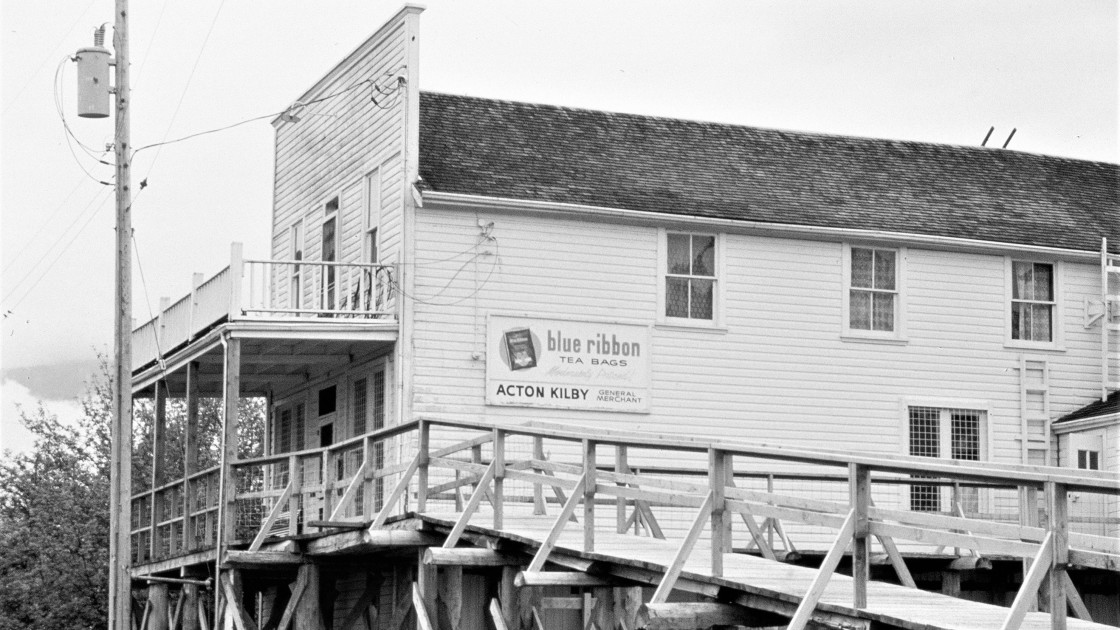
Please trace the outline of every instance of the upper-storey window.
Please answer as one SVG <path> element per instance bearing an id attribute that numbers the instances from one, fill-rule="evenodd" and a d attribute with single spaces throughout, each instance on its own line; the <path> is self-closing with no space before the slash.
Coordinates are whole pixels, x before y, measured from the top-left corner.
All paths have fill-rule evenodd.
<path id="1" fill-rule="evenodd" d="M 896 328 L 898 301 L 898 252 L 894 250 L 852 247 L 849 279 L 849 308 L 848 327 L 854 330 L 894 332 Z"/>
<path id="2" fill-rule="evenodd" d="M 304 241 L 303 236 L 303 223 L 300 219 L 289 228 L 289 260 L 298 261 L 303 260 Z M 296 309 L 302 308 L 302 274 L 301 265 L 293 263 L 291 271 L 289 291 L 291 308 Z"/>
<path id="3" fill-rule="evenodd" d="M 1012 261 L 1011 266 L 1011 339 L 1015 340 L 1050 343 L 1054 341 L 1056 313 L 1054 264 L 1019 261 Z"/>
<path id="4" fill-rule="evenodd" d="M 364 251 L 366 261 L 376 264 L 379 260 L 380 251 L 378 236 L 381 214 L 381 182 L 380 169 L 376 169 L 366 175 L 365 182 Z"/>
<path id="5" fill-rule="evenodd" d="M 716 239 L 714 235 L 667 233 L 666 238 L 666 258 L 664 294 L 664 317 L 694 320 L 714 320 L 717 291 L 716 262 Z"/>
<path id="6" fill-rule="evenodd" d="M 338 218 L 339 201 L 336 196 L 326 203 L 324 210 L 325 217 L 321 229 L 321 261 L 328 263 L 337 262 L 338 244 L 337 224 Z M 325 281 L 322 286 L 323 296 L 323 307 L 329 310 L 335 309 L 336 299 L 336 268 L 329 264 L 324 267 L 323 274 Z"/>

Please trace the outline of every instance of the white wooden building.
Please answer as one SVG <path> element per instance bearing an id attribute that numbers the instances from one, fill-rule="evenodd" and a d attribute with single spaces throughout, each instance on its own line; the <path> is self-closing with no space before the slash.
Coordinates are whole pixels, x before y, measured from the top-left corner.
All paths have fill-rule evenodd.
<path id="1" fill-rule="evenodd" d="M 245 260 L 236 245 L 230 267 L 134 333 L 136 395 L 150 395 L 156 384 L 221 392 L 223 366 L 241 369 L 240 393 L 269 396 L 266 456 L 323 447 L 419 418 L 517 424 L 529 421 L 608 431 L 727 439 L 790 447 L 1017 464 L 1073 466 L 1085 452 L 1083 468 L 1117 472 L 1117 419 L 1120 226 L 1120 169 L 1115 165 L 993 149 L 813 134 L 547 106 L 425 92 L 418 62 L 420 8 L 408 5 L 302 95 L 276 121 L 274 208 L 270 259 Z M 912 484 L 893 498 L 910 510 L 997 514 L 1015 496 Z M 1117 503 L 1101 499 L 1089 524 L 1115 534 Z M 377 451 L 378 462 L 408 462 L 413 444 L 403 440 Z M 353 475 L 361 460 L 361 449 L 337 458 L 337 478 Z M 222 357 L 218 338 L 239 340 L 239 364 Z M 303 519 L 328 518 L 320 498 L 307 497 Z M 336 473 L 316 460 L 310 477 Z M 829 494 L 822 482 L 805 481 L 807 491 Z M 1097 400 L 1095 416 L 1070 416 Z M 380 505 L 385 487 L 366 503 Z"/>

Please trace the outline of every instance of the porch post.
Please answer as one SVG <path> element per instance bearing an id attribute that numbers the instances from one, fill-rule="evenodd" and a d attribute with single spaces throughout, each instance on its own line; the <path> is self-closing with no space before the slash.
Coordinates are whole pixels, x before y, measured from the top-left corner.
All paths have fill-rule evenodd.
<path id="1" fill-rule="evenodd" d="M 184 443 L 183 474 L 183 509 L 184 523 L 182 551 L 187 552 L 192 548 L 191 523 L 190 513 L 194 503 L 192 491 L 192 485 L 189 478 L 197 470 L 198 452 L 198 424 L 199 408 L 198 375 L 199 363 L 191 361 L 186 365 L 186 379 L 185 400 L 186 410 Z"/>
<path id="2" fill-rule="evenodd" d="M 1048 596 L 1052 630 L 1065 630 L 1067 626 L 1066 572 L 1069 563 L 1068 496 L 1068 487 L 1063 483 L 1047 482 L 1045 488 L 1048 518 L 1048 529 L 1053 537 L 1053 551 L 1052 562 L 1048 578 Z"/>
<path id="3" fill-rule="evenodd" d="M 155 407 L 152 434 L 150 488 L 151 492 L 150 511 L 150 534 L 149 538 L 150 550 L 149 558 L 155 559 L 157 552 L 158 528 L 157 528 L 159 509 L 158 511 L 159 495 L 155 490 L 162 484 L 161 466 L 164 459 L 166 415 L 166 407 L 167 385 L 162 379 L 154 384 L 154 403 Z"/>
<path id="4" fill-rule="evenodd" d="M 222 479 L 222 499 L 224 510 L 222 528 L 224 540 L 233 540 L 235 535 L 236 513 L 235 507 L 236 493 L 236 481 L 232 463 L 237 459 L 238 447 L 238 412 L 240 393 L 240 360 L 241 352 L 239 339 L 231 337 L 227 342 L 225 352 L 223 406 L 223 428 Z"/>

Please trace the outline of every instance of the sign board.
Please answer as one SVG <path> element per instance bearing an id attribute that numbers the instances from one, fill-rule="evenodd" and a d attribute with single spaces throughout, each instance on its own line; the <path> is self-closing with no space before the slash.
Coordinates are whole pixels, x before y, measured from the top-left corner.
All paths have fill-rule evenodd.
<path id="1" fill-rule="evenodd" d="M 488 319 L 486 365 L 487 404 L 498 405 L 623 412 L 648 412 L 650 408 L 650 328 L 642 325 L 492 315 Z"/>

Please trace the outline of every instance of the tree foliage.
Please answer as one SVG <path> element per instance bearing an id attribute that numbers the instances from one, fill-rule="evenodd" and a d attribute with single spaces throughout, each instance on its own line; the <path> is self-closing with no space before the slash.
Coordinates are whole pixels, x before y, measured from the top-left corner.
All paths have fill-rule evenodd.
<path id="1" fill-rule="evenodd" d="M 106 628 L 108 611 L 109 512 L 112 399 L 112 370 L 103 356 L 100 370 L 82 400 L 83 415 L 76 423 L 63 421 L 40 406 L 31 411 L 21 410 L 21 420 L 34 436 L 34 446 L 29 452 L 0 454 L 0 630 L 29 629 L 38 630 Z M 153 406 L 140 402 L 133 406 L 133 493 L 151 487 Z M 166 482 L 182 477 L 185 457 L 185 408 L 180 400 L 169 403 L 166 416 L 164 457 L 160 468 Z M 198 470 L 220 463 L 221 431 L 221 399 L 200 400 Z M 265 409 L 264 399 L 248 398 L 240 400 L 239 456 L 261 455 Z"/>

